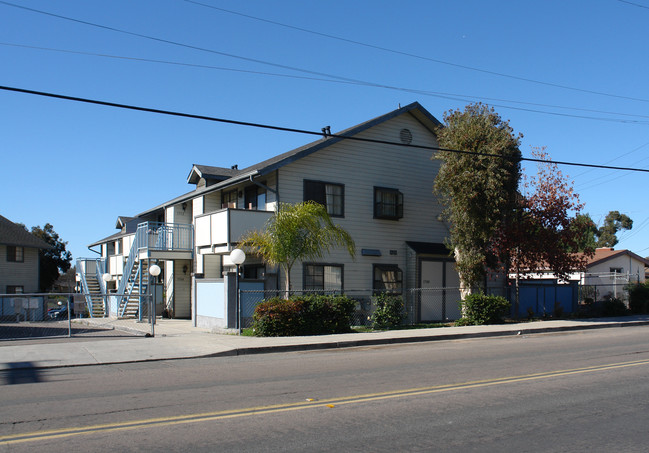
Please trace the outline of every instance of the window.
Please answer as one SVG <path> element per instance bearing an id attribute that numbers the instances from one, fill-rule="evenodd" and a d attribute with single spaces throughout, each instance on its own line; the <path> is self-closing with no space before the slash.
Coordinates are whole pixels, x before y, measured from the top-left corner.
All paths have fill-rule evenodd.
<path id="1" fill-rule="evenodd" d="M 392 189 L 379 187 L 374 187 L 374 218 L 393 220 L 397 220 L 403 217 L 403 194 L 396 189 Z"/>
<path id="2" fill-rule="evenodd" d="M 342 282 L 343 270 L 343 265 L 304 264 L 304 283 L 303 285 L 305 290 L 325 290 L 329 291 L 338 290 L 342 290 L 343 286 Z"/>
<path id="3" fill-rule="evenodd" d="M 624 271 L 624 269 L 622 268 L 610 268 L 610 276 L 611 280 L 616 280 L 621 277 Z"/>
<path id="4" fill-rule="evenodd" d="M 24 294 L 24 288 L 23 286 L 13 285 L 7 285 L 6 290 L 6 294 Z"/>
<path id="5" fill-rule="evenodd" d="M 250 210 L 266 210 L 266 190 L 258 186 L 252 186 L 245 189 L 245 209 Z"/>
<path id="6" fill-rule="evenodd" d="M 233 208 L 233 209 L 237 208 L 238 191 L 236 189 L 234 190 L 222 193 L 222 207 L 223 209 L 228 208 Z"/>
<path id="7" fill-rule="evenodd" d="M 398 294 L 402 293 L 403 283 L 403 274 L 400 268 L 395 265 L 381 265 L 375 264 L 373 270 L 373 290 Z"/>
<path id="8" fill-rule="evenodd" d="M 314 201 L 325 206 L 329 215 L 336 217 L 344 217 L 344 186 L 340 184 L 329 183 L 325 182 L 305 180 L 304 183 L 304 201 Z"/>
<path id="9" fill-rule="evenodd" d="M 7 246 L 7 261 L 12 262 L 24 262 L 24 248 L 20 246 Z"/>

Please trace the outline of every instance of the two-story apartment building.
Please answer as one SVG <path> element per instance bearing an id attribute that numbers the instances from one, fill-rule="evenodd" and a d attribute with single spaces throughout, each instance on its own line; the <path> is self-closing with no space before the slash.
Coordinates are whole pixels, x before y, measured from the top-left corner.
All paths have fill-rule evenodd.
<path id="1" fill-rule="evenodd" d="M 50 248 L 47 243 L 25 230 L 25 228 L 12 222 L 0 215 L 0 294 L 18 294 L 37 293 L 39 289 L 39 250 Z"/>
<path id="2" fill-rule="evenodd" d="M 432 158 L 437 144 L 435 131 L 441 124 L 417 102 L 334 134 L 323 132 L 323 138 L 246 168 L 193 165 L 186 182 L 194 186 L 191 191 L 131 217 L 119 217 L 116 226 L 121 231 L 89 245 L 101 253 L 101 259 L 84 261 L 78 265 L 84 281 L 90 281 L 102 291 L 126 292 L 147 290 L 146 269 L 153 261 L 163 269 L 156 283 L 164 289 L 158 310 L 180 318 L 196 317 L 197 298 L 202 294 L 196 287 L 202 282 L 222 278 L 224 273 L 234 268 L 228 256 L 243 235 L 252 229 L 262 229 L 279 202 L 294 203 L 312 199 L 323 204 L 332 218 L 352 235 L 357 247 L 357 256 L 353 261 L 344 250 L 334 250 L 323 260 L 295 264 L 291 277 L 293 290 L 379 290 L 387 288 L 404 294 L 410 288 L 458 287 L 459 282 L 452 257 L 444 244 L 449 229 L 440 216 L 442 208 L 433 192 L 433 184 L 441 162 Z M 266 289 L 279 289 L 283 282 L 278 269 L 269 266 L 257 257 L 248 257 L 243 266 L 243 280 L 255 281 Z M 455 317 L 460 314 L 455 303 L 444 314 L 431 311 L 420 303 L 416 318 L 423 320 Z M 129 312 L 125 302 L 96 313 L 124 316 Z"/>

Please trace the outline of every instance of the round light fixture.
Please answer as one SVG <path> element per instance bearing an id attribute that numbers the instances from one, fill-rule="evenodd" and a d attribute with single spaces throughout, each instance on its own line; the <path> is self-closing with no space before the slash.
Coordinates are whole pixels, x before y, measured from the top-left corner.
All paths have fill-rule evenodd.
<path id="1" fill-rule="evenodd" d="M 240 265 L 245 261 L 246 257 L 245 253 L 240 249 L 234 249 L 230 254 L 230 260 L 236 265 Z"/>
<path id="2" fill-rule="evenodd" d="M 154 277 L 156 277 L 161 274 L 161 269 L 157 264 L 153 264 L 155 265 L 150 266 L 149 271 L 150 275 Z"/>

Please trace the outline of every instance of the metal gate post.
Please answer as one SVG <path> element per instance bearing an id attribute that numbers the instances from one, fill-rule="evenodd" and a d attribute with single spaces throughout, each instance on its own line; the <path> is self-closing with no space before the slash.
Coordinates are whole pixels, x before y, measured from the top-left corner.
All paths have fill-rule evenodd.
<path id="1" fill-rule="evenodd" d="M 71 297 L 70 295 L 67 299 L 67 305 L 68 325 L 68 336 L 70 339 L 72 335 L 71 320 L 70 297 Z"/>

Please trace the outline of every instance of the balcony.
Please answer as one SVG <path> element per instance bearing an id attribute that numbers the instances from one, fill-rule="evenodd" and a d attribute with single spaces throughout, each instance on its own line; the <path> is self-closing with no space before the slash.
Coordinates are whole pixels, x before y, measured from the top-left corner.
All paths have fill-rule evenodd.
<path id="1" fill-rule="evenodd" d="M 196 236 L 196 245 L 200 253 L 204 254 L 208 253 L 222 254 L 229 253 L 245 234 L 254 230 L 263 230 L 267 221 L 271 218 L 274 212 L 270 211 L 244 210 L 229 208 L 201 215 L 195 218 Z"/>
<path id="2" fill-rule="evenodd" d="M 137 250 L 139 259 L 146 259 L 150 258 L 161 259 L 191 259 L 193 255 L 194 233 L 192 224 L 165 223 L 157 222 L 145 222 L 138 225 L 133 246 Z"/>

